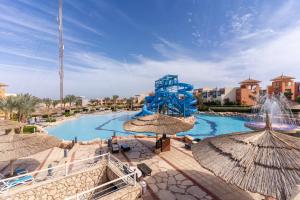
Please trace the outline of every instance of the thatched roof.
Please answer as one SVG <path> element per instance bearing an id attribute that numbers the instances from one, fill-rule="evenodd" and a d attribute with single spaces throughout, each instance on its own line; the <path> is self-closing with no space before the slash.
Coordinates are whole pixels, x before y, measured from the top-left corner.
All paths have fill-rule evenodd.
<path id="1" fill-rule="evenodd" d="M 205 139 L 192 147 L 193 154 L 196 160 L 205 168 L 211 171 L 217 176 L 229 183 L 236 185 L 242 189 L 283 200 L 287 199 L 291 196 L 292 190 L 297 184 L 300 184 L 300 139 L 272 131 L 269 124 L 264 131 L 224 135 L 212 138 Z"/>
<path id="2" fill-rule="evenodd" d="M 6 135 L 0 136 L 0 161 L 5 161 L 18 159 L 20 158 L 29 156 L 48 149 L 51 148 L 55 147 L 59 147 L 61 143 L 61 141 L 54 137 L 46 134 L 10 134 Z"/>
<path id="3" fill-rule="evenodd" d="M 18 121 L 4 120 L 0 120 L 0 131 L 11 129 L 19 128 L 25 125 L 24 123 L 16 122 Z"/>
<path id="4" fill-rule="evenodd" d="M 194 124 L 185 122 L 183 120 L 165 115 L 159 114 L 155 114 L 153 115 L 149 115 L 132 120 L 126 122 L 123 126 L 124 130 L 134 132 L 147 132 L 159 134 L 174 134 L 187 131 L 193 128 Z"/>

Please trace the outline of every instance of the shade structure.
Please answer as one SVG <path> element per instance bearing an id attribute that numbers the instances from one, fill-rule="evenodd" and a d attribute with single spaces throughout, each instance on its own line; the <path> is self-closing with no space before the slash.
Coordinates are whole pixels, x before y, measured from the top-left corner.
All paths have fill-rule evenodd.
<path id="1" fill-rule="evenodd" d="M 58 139 L 52 136 L 50 136 L 46 134 L 7 134 L 9 135 L 4 135 L 0 136 L 0 161 L 5 161 L 14 160 L 32 155 L 45 150 L 55 147 L 59 147 L 61 143 L 62 142 Z"/>
<path id="2" fill-rule="evenodd" d="M 134 132 L 146 132 L 158 134 L 168 134 L 170 135 L 178 133 L 187 131 L 193 128 L 194 124 L 192 123 L 188 123 L 180 119 L 173 117 L 165 115 L 159 114 L 152 114 L 154 115 L 149 115 L 141 117 L 125 122 L 123 126 L 124 130 Z"/>
<path id="3" fill-rule="evenodd" d="M 229 134 L 205 139 L 192 147 L 194 158 L 205 168 L 209 170 L 228 183 L 233 184 L 245 190 L 276 198 L 280 200 L 289 199 L 295 186 L 300 183 L 300 139 L 298 138 L 275 132 L 271 128 L 270 123 L 267 123 L 265 130 L 256 132 Z"/>

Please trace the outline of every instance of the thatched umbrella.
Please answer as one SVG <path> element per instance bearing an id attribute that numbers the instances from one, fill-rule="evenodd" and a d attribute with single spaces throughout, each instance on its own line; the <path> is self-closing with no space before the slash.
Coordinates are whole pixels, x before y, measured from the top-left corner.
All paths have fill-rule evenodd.
<path id="1" fill-rule="evenodd" d="M 261 194 L 267 197 L 273 197 L 281 200 L 288 199 L 291 195 L 293 188 L 300 183 L 300 139 L 290 136 L 275 132 L 271 128 L 271 123 L 267 114 L 266 126 L 265 130 L 256 132 L 229 134 L 205 139 L 192 147 L 193 154 L 196 160 L 205 168 L 209 170 L 228 183 L 233 184 L 245 190 Z"/>
<path id="2" fill-rule="evenodd" d="M 12 162 L 17 159 L 29 156 L 48 149 L 55 147 L 59 147 L 61 143 L 61 141 L 54 137 L 46 134 L 38 134 L 34 133 L 36 134 L 9 134 L 0 136 L 0 161 L 10 161 L 11 176 L 13 172 Z"/>
<path id="3" fill-rule="evenodd" d="M 167 134 L 172 135 L 180 132 L 184 132 L 189 130 L 193 128 L 194 124 L 192 123 L 188 123 L 180 119 L 173 117 L 165 115 L 159 114 L 152 114 L 154 115 L 149 115 L 145 116 L 125 122 L 123 126 L 124 130 L 134 132 L 148 132 L 158 134 Z"/>

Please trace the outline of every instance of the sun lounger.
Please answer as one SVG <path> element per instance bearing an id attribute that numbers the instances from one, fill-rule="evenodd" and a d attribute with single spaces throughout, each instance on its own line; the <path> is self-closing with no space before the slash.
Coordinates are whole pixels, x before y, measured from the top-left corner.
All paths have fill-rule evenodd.
<path id="1" fill-rule="evenodd" d="M 144 163 L 140 163 L 142 164 L 137 164 L 137 168 L 141 171 L 143 176 L 151 176 L 152 171 L 151 168 Z"/>
<path id="2" fill-rule="evenodd" d="M 117 144 L 112 144 L 112 153 L 119 153 L 119 145 Z"/>
<path id="3" fill-rule="evenodd" d="M 121 148 L 124 152 L 129 151 L 130 151 L 131 148 L 130 147 L 128 144 L 123 144 L 122 143 Z"/>
<path id="4" fill-rule="evenodd" d="M 24 175 L 26 176 L 18 177 L 18 178 L 7 181 L 1 181 L 0 179 L 0 192 L 4 192 L 8 190 L 17 186 L 27 184 L 33 182 L 34 179 L 33 176 L 29 175 Z"/>

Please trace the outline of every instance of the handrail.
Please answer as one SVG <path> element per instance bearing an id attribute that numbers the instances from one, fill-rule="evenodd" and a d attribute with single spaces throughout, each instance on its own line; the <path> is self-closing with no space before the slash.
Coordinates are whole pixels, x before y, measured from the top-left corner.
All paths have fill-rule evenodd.
<path id="1" fill-rule="evenodd" d="M 109 153 L 104 153 L 106 154 L 103 154 L 96 156 L 84 159 L 78 160 L 64 164 L 58 165 L 53 167 L 47 168 L 46 168 L 39 170 L 31 172 L 27 172 L 29 173 L 19 175 L 4 179 L 0 180 L 0 182 L 4 182 L 15 179 L 17 178 L 31 175 L 42 172 L 55 169 L 60 168 L 65 168 L 67 166 L 81 162 L 94 159 L 96 158 L 105 157 L 107 155 L 109 155 Z"/>
<path id="2" fill-rule="evenodd" d="M 123 179 L 130 177 L 131 179 L 131 176 L 135 176 L 136 172 L 131 172 L 133 173 L 128 174 L 113 180 L 100 185 L 90 189 L 82 192 L 80 193 L 78 193 L 70 197 L 67 197 L 66 200 L 70 200 L 76 198 L 74 199 L 79 199 L 79 197 L 83 195 L 96 190 L 100 188 L 116 182 L 121 180 L 125 180 Z M 135 179 L 134 181 L 136 181 Z"/>

